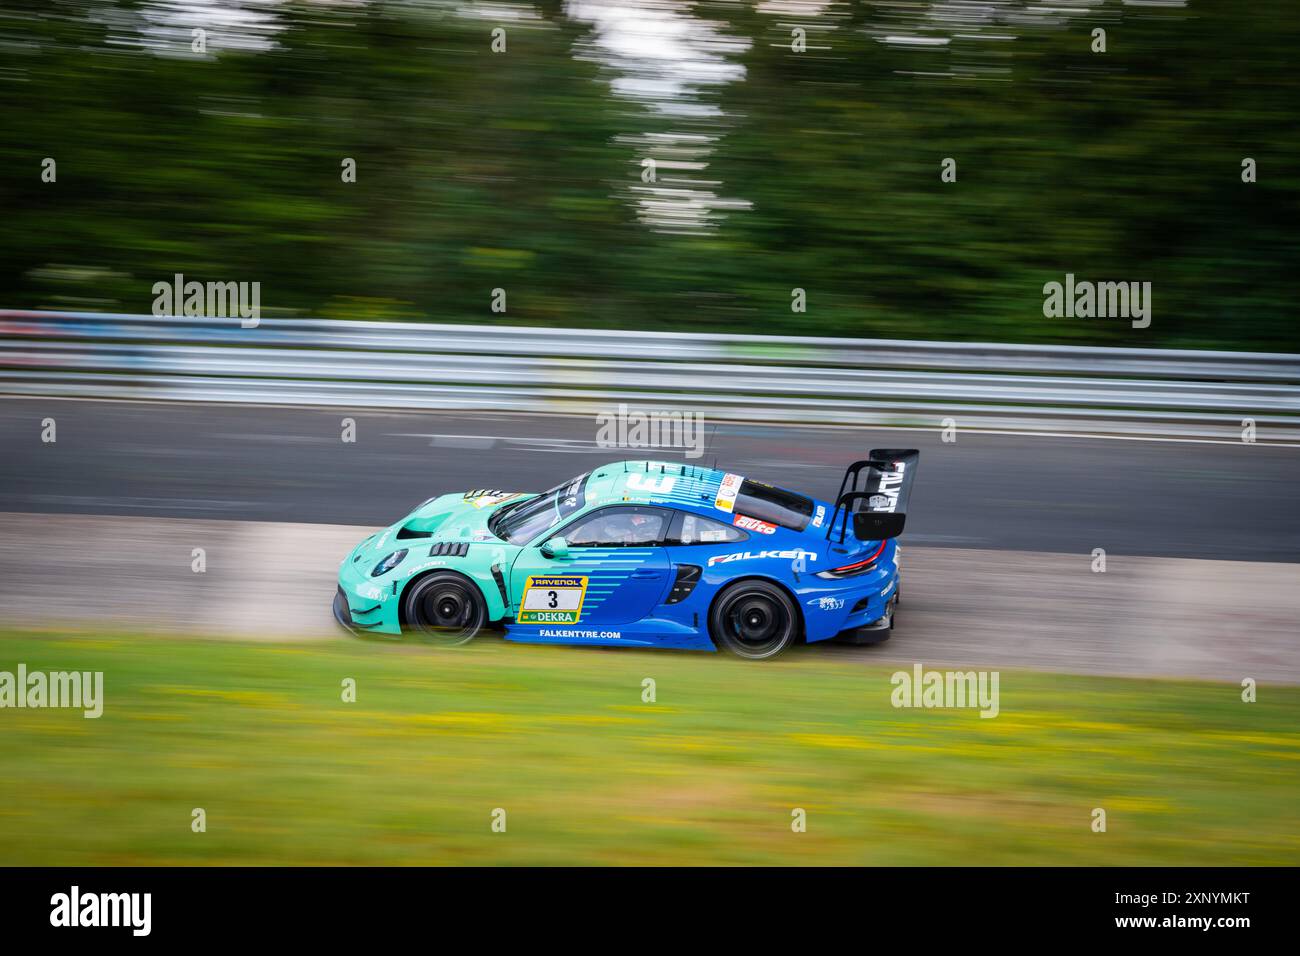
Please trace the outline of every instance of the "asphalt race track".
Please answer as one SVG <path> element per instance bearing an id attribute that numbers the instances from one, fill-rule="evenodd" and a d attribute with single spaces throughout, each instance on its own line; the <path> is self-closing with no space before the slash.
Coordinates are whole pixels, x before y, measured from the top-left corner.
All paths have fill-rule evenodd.
<path id="1" fill-rule="evenodd" d="M 1300 510 L 1295 493 L 1300 447 L 984 434 L 959 430 L 955 443 L 942 443 L 938 432 L 809 428 L 719 423 L 701 461 L 826 497 L 833 496 L 845 465 L 875 447 L 919 446 L 923 457 L 905 535 L 905 601 L 894 640 L 877 648 L 814 647 L 803 651 L 852 660 L 913 661 L 1069 671 L 1300 682 Z M 337 638 L 328 608 L 337 560 L 355 540 L 431 495 L 480 487 L 537 491 L 606 461 L 628 456 L 682 460 L 681 454 L 596 448 L 597 424 L 591 419 L 24 399 L 0 399 L 4 462 L 0 470 L 0 618 L 9 623 L 148 627 L 245 638 Z M 208 551 L 208 572 L 196 576 L 189 567 L 192 547 Z M 339 439 L 345 416 L 356 420 L 356 443 Z M 57 423 L 57 442 L 41 442 L 42 419 Z M 1092 572 L 1092 551 L 1106 549 L 1107 573 Z"/>
<path id="2" fill-rule="evenodd" d="M 595 420 L 546 416 L 450 415 L 443 413 L 379 413 L 363 410 L 98 402 L 0 398 L 0 436 L 6 459 L 0 471 L 0 510 L 383 526 L 431 495 L 488 486 L 511 490 L 543 490 L 601 463 L 631 456 L 683 460 L 681 453 L 597 448 Z M 977 434 L 959 431 L 954 443 L 943 443 L 936 431 L 718 424 L 707 454 L 697 460 L 826 498 L 834 495 L 845 467 L 873 447 L 919 447 L 923 453 L 904 540 L 912 545 L 1085 554 L 1099 547 L 1112 554 L 1300 563 L 1300 446 Z M 41 420 L 51 416 L 57 422 L 57 442 L 41 443 Z M 356 443 L 342 443 L 340 422 L 345 416 L 356 420 Z"/>

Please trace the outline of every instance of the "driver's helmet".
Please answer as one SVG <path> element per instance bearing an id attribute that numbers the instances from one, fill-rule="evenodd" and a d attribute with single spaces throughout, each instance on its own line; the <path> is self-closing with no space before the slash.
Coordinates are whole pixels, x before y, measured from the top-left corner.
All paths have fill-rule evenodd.
<path id="1" fill-rule="evenodd" d="M 641 542 L 654 540 L 656 536 L 657 525 L 654 519 L 649 515 L 633 513 L 630 517 L 630 540 L 634 542 Z"/>
<path id="2" fill-rule="evenodd" d="M 628 523 L 620 519 L 620 516 L 612 516 L 605 519 L 602 523 L 602 539 L 610 542 L 627 543 L 632 542 L 632 534 Z"/>

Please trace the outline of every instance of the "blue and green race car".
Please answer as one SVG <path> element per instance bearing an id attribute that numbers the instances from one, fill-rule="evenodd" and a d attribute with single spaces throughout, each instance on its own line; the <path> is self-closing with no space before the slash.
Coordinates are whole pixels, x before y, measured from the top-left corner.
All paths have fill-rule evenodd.
<path id="1" fill-rule="evenodd" d="M 848 467 L 835 500 L 830 503 L 729 472 L 677 463 L 629 460 L 605 465 L 539 494 L 481 489 L 431 498 L 395 524 L 366 538 L 342 561 L 334 607 L 335 619 L 354 633 L 403 635 L 445 646 L 461 645 L 487 629 L 503 630 L 507 640 L 534 643 L 725 650 L 748 659 L 769 659 L 795 643 L 829 640 L 874 644 L 890 637 L 901 590 L 897 537 L 902 531 L 920 452 L 885 448 Z"/>

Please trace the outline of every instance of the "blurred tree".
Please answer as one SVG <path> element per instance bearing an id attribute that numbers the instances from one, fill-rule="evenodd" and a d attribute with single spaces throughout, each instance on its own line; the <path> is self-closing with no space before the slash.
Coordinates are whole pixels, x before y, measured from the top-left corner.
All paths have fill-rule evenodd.
<path id="1" fill-rule="evenodd" d="M 1296 78 L 1287 61 L 1300 32 L 1282 1 L 1129 9 L 1111 3 L 1068 20 L 945 30 L 941 16 L 924 6 L 906 26 L 930 46 L 887 41 L 899 6 L 833 1 L 808 14 L 809 50 L 791 50 L 791 17 L 769 6 L 716 0 L 677 8 L 746 41 L 743 81 L 702 86 L 692 95 L 718 113 L 689 121 L 610 92 L 611 67 L 585 52 L 593 32 L 556 1 L 516 7 L 510 19 L 444 0 L 264 4 L 211 27 L 206 54 L 191 52 L 191 22 L 141 0 L 10 0 L 0 12 L 0 300 L 6 306 L 148 312 L 153 282 L 171 277 L 261 281 L 264 313 L 758 332 L 1298 350 L 1290 286 L 1297 271 Z M 633 197 L 641 167 L 627 136 L 684 130 L 715 136 L 705 174 L 751 207 L 724 212 L 704 234 L 667 234 L 638 221 Z M 1045 319 L 1041 286 L 1069 272 L 1083 278 L 1153 282 L 1154 322 L 1144 331 L 1119 320 Z M 1107 27 L 1108 53 L 1089 52 L 1091 27 Z M 1241 160 L 1258 160 L 1259 182 L 1242 183 Z M 506 289 L 509 312 L 490 312 L 492 289 Z M 507 52 L 492 52 L 491 30 L 506 26 Z M 807 290 L 807 312 L 790 310 L 793 288 Z M 956 159 L 956 182 L 940 181 L 943 158 Z M 57 162 L 57 182 L 41 181 L 43 158 Z M 356 182 L 342 178 L 344 159 L 356 161 Z"/>

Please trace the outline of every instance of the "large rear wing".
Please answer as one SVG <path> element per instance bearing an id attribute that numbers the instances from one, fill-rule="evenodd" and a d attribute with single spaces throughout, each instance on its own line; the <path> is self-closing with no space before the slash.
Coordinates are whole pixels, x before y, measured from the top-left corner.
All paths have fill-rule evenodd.
<path id="1" fill-rule="evenodd" d="M 855 537 L 864 541 L 896 537 L 903 532 L 911 489 L 919 461 L 919 449 L 872 449 L 867 460 L 854 462 L 846 471 L 836 498 L 835 509 L 827 528 L 827 540 L 831 539 L 838 521 L 839 525 L 839 544 L 844 542 L 851 517 Z"/>

